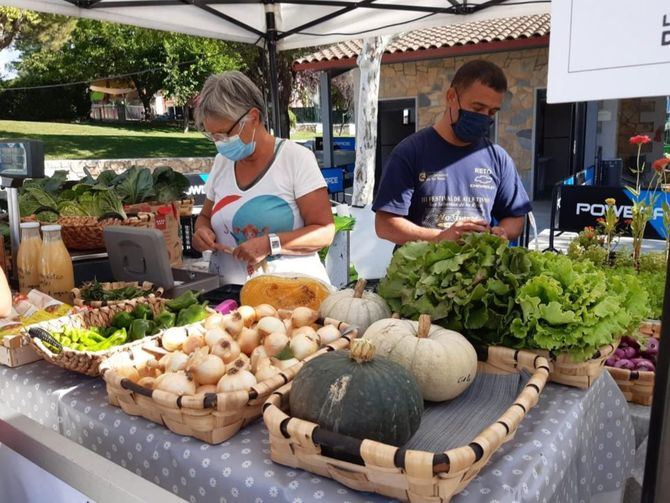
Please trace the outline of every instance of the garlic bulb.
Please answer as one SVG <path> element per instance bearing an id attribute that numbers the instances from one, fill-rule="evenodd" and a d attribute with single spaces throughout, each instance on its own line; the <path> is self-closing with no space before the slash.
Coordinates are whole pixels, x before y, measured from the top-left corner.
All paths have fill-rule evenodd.
<path id="1" fill-rule="evenodd" d="M 244 327 L 244 322 L 241 315 L 238 311 L 234 311 L 224 316 L 223 327 L 231 336 L 236 337 L 239 335 Z"/>
<path id="2" fill-rule="evenodd" d="M 307 307 L 297 307 L 293 312 L 291 319 L 294 328 L 299 328 L 304 326 L 308 326 L 315 322 L 319 317 L 319 312 Z"/>
<path id="3" fill-rule="evenodd" d="M 251 327 L 256 320 L 256 311 L 253 307 L 246 305 L 241 305 L 237 310 L 241 316 L 245 327 Z"/>
<path id="4" fill-rule="evenodd" d="M 327 345 L 342 337 L 339 329 L 333 325 L 325 325 L 316 331 L 321 345 Z"/>
<path id="5" fill-rule="evenodd" d="M 197 349 L 206 346 L 205 337 L 200 334 L 190 334 L 186 339 L 182 346 L 182 350 L 185 354 L 189 354 L 193 353 Z"/>
<path id="6" fill-rule="evenodd" d="M 211 353 L 217 356 L 222 359 L 225 364 L 228 364 L 237 358 L 240 354 L 240 348 L 239 344 L 235 341 L 231 341 L 223 339 L 213 347 L 212 346 Z"/>
<path id="7" fill-rule="evenodd" d="M 179 351 L 175 351 L 164 356 L 159 360 L 159 365 L 164 368 L 165 372 L 175 372 L 185 369 L 189 357 L 184 353 Z"/>
<path id="8" fill-rule="evenodd" d="M 169 351 L 175 351 L 180 349 L 187 338 L 188 334 L 185 328 L 181 327 L 173 327 L 165 330 L 163 333 L 161 340 L 164 348 Z"/>
<path id="9" fill-rule="evenodd" d="M 237 341 L 240 347 L 241 351 L 247 355 L 251 355 L 252 351 L 260 344 L 261 336 L 258 330 L 244 327 L 237 339 Z"/>
<path id="10" fill-rule="evenodd" d="M 263 343 L 268 356 L 274 356 L 282 351 L 289 343 L 289 339 L 287 335 L 283 333 L 279 332 L 274 332 L 266 336 Z"/>
<path id="11" fill-rule="evenodd" d="M 256 372 L 259 364 L 262 360 L 268 359 L 269 361 L 269 356 L 266 351 L 264 346 L 258 346 L 252 353 L 250 359 L 251 368 L 252 372 Z"/>
<path id="12" fill-rule="evenodd" d="M 264 337 L 274 332 L 285 333 L 286 329 L 283 322 L 279 319 L 274 317 L 262 317 L 259 321 L 256 328 L 263 338 Z"/>
<path id="13" fill-rule="evenodd" d="M 270 364 L 265 364 L 261 366 L 255 374 L 255 376 L 258 382 L 261 382 L 265 380 L 273 377 L 280 372 L 280 369 Z M 269 359 L 268 362 L 269 363 Z"/>
<path id="14" fill-rule="evenodd" d="M 164 374 L 156 379 L 156 389 L 176 394 L 177 395 L 191 395 L 195 394 L 196 386 L 194 381 L 183 370 L 178 372 L 173 372 Z"/>
<path id="15" fill-rule="evenodd" d="M 255 377 L 251 372 L 244 370 L 230 369 L 219 381 L 217 385 L 217 392 L 221 393 L 224 392 L 230 392 L 242 390 L 247 391 L 258 382 Z"/>
<path id="16" fill-rule="evenodd" d="M 259 320 L 264 317 L 277 317 L 278 315 L 277 310 L 272 306 L 268 304 L 261 304 L 255 307 L 256 319 Z"/>
<path id="17" fill-rule="evenodd" d="M 217 328 L 223 329 L 223 321 L 224 317 L 221 313 L 216 313 L 211 315 L 205 319 L 204 324 L 205 329 L 209 330 Z"/>
<path id="18" fill-rule="evenodd" d="M 319 349 L 317 342 L 305 334 L 299 334 L 292 337 L 289 344 L 291 350 L 297 360 L 303 360 L 314 353 Z"/>
<path id="19" fill-rule="evenodd" d="M 194 352 L 188 362 L 187 369 L 198 384 L 202 385 L 207 384 L 216 384 L 226 371 L 226 366 L 221 358 L 212 354 L 208 354 L 208 347 L 203 347 Z"/>

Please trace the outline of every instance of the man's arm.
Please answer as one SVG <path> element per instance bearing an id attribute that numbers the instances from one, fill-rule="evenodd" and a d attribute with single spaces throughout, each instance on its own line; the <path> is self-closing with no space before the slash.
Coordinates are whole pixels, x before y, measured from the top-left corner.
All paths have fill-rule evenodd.
<path id="1" fill-rule="evenodd" d="M 501 220 L 498 226 L 492 228 L 492 232 L 497 235 L 507 238 L 509 240 L 513 240 L 520 236 L 523 231 L 525 216 L 519 216 L 517 217 L 508 217 Z"/>
<path id="2" fill-rule="evenodd" d="M 385 239 L 399 245 L 412 241 L 432 241 L 455 240 L 460 239 L 463 234 L 469 232 L 489 232 L 489 228 L 485 221 L 467 219 L 456 222 L 445 230 L 422 227 L 415 224 L 403 217 L 382 211 L 377 211 L 375 218 L 375 229 L 378 237 Z"/>

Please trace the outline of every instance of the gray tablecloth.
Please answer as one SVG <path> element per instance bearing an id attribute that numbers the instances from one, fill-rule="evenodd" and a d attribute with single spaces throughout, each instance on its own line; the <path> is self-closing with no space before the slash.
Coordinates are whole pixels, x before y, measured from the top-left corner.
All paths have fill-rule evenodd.
<path id="1" fill-rule="evenodd" d="M 60 369 L 45 362 L 37 362 L 17 369 L 0 368 L 0 399 L 12 408 L 120 465 L 192 502 L 252 502 L 285 501 L 297 503 L 316 502 L 334 502 L 389 501 L 377 495 L 356 492 L 327 479 L 275 464 L 269 458 L 269 441 L 262 420 L 250 426 L 228 441 L 213 447 L 188 437 L 181 437 L 160 426 L 140 418 L 129 416 L 107 403 L 104 382 Z M 572 503 L 587 502 L 595 495 L 621 490 L 631 471 L 634 452 L 634 433 L 627 404 L 611 377 L 606 373 L 588 390 L 579 390 L 551 384 L 546 387 L 537 406 L 527 415 L 513 440 L 496 452 L 488 466 L 453 501 L 459 503 L 558 502 Z"/>

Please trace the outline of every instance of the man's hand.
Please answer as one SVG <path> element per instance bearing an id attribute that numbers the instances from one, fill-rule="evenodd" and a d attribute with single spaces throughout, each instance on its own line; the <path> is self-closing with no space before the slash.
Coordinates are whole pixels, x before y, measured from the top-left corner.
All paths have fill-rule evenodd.
<path id="1" fill-rule="evenodd" d="M 270 253 L 270 245 L 268 236 L 260 236 L 255 238 L 250 239 L 237 247 L 232 252 L 233 257 L 250 265 L 254 266 L 262 262 Z"/>
<path id="2" fill-rule="evenodd" d="M 447 229 L 442 232 L 433 240 L 437 242 L 447 240 L 455 241 L 460 239 L 463 234 L 471 232 L 490 232 L 491 230 L 489 226 L 485 221 L 478 219 L 464 219 L 454 223 Z"/>
<path id="3" fill-rule="evenodd" d="M 202 252 L 215 249 L 216 236 L 212 229 L 205 227 L 199 227 L 193 235 L 193 239 L 192 243 L 194 248 L 199 251 Z"/>
<path id="4" fill-rule="evenodd" d="M 495 235 L 504 239 L 509 240 L 509 238 L 507 232 L 503 227 L 499 226 L 495 226 L 491 228 L 491 233 Z"/>

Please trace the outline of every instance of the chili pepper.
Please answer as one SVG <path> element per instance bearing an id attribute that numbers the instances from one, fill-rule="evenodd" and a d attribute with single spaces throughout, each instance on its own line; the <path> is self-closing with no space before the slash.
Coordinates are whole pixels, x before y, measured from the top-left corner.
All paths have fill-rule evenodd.
<path id="1" fill-rule="evenodd" d="M 125 343 L 127 339 L 127 333 L 125 328 L 120 328 L 122 329 L 117 330 L 111 335 L 100 343 L 92 348 L 90 349 L 94 351 L 99 351 L 107 349 L 111 347 L 119 345 Z"/>
<path id="2" fill-rule="evenodd" d="M 193 323 L 199 322 L 207 317 L 207 312 L 205 306 L 198 304 L 194 304 L 180 311 L 177 318 L 177 326 L 181 326 L 186 325 Z"/>
<path id="3" fill-rule="evenodd" d="M 93 347 L 107 339 L 101 335 L 94 332 L 90 332 L 84 335 L 80 339 L 81 343 L 88 347 Z"/>
<path id="4" fill-rule="evenodd" d="M 152 328 L 153 323 L 149 320 L 143 319 L 135 319 L 131 324 L 130 328 L 128 332 L 128 340 L 133 341 L 141 339 L 150 333 Z"/>
<path id="5" fill-rule="evenodd" d="M 146 304 L 138 304 L 133 310 L 131 314 L 136 319 L 147 319 L 149 320 L 154 318 L 153 312 L 150 306 Z"/>
<path id="6" fill-rule="evenodd" d="M 112 319 L 111 323 L 112 327 L 129 329 L 130 325 L 134 319 L 133 315 L 128 312 L 120 312 L 115 315 Z"/>
<path id="7" fill-rule="evenodd" d="M 176 314 L 170 312 L 165 310 L 160 313 L 153 319 L 156 324 L 157 328 L 164 329 L 174 327 L 177 318 Z"/>
<path id="8" fill-rule="evenodd" d="M 58 339 L 61 344 L 66 347 L 69 347 L 73 345 L 73 341 L 68 337 L 67 336 L 63 336 Z"/>
<path id="9" fill-rule="evenodd" d="M 166 303 L 167 308 L 174 312 L 178 312 L 191 306 L 198 303 L 198 296 L 194 292 L 189 290 L 181 295 L 171 300 Z"/>

